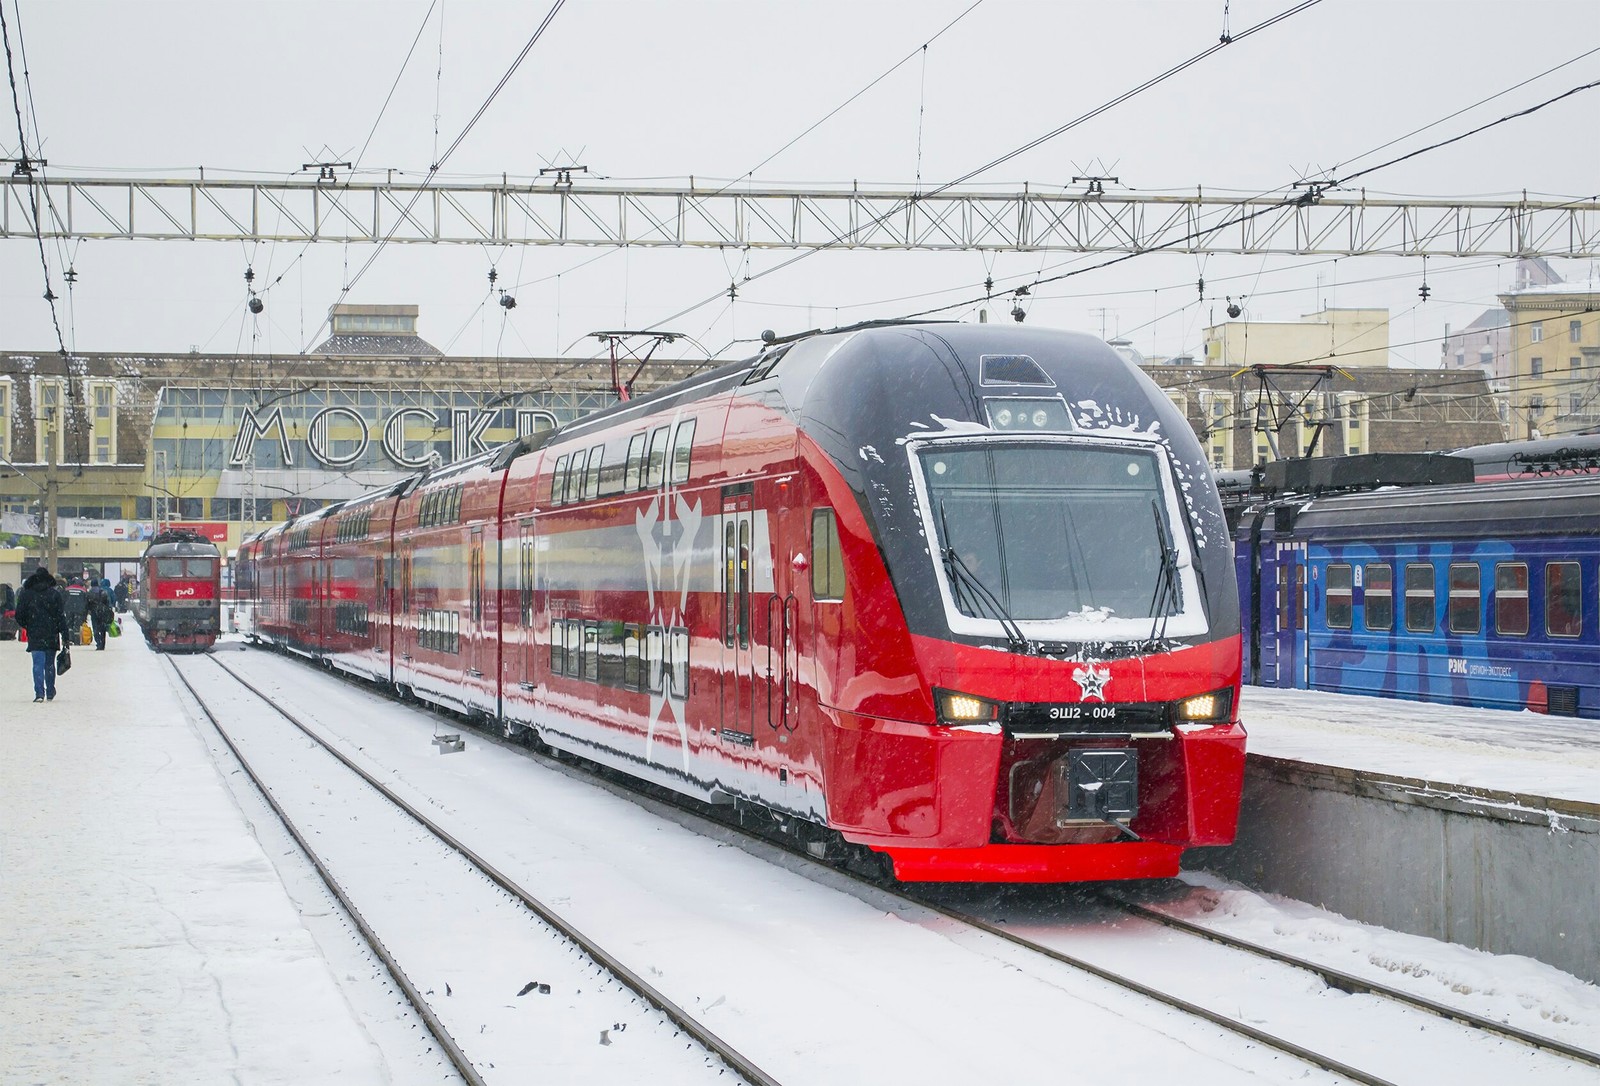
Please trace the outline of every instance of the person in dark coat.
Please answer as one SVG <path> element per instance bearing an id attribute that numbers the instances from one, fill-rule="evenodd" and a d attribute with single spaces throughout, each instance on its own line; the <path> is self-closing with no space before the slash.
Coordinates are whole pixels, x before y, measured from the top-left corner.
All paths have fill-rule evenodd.
<path id="1" fill-rule="evenodd" d="M 121 613 L 126 613 L 128 609 L 128 600 L 130 588 L 130 578 L 125 574 L 113 590 L 116 612 Z"/>
<path id="2" fill-rule="evenodd" d="M 16 617 L 20 627 L 27 631 L 26 647 L 32 655 L 35 702 L 51 701 L 56 695 L 56 653 L 67 643 L 64 636 L 69 627 L 65 594 L 48 571 L 42 566 L 27 578 L 17 598 Z"/>
<path id="3" fill-rule="evenodd" d="M 87 595 L 87 612 L 92 628 L 95 647 L 97 651 L 104 651 L 107 632 L 115 616 L 114 603 L 109 580 L 104 578 L 90 589 Z"/>
<path id="4" fill-rule="evenodd" d="M 66 636 L 68 645 L 77 643 L 77 633 L 87 620 L 88 600 L 88 589 L 80 577 L 73 577 L 67 585 L 65 591 L 69 631 Z"/>

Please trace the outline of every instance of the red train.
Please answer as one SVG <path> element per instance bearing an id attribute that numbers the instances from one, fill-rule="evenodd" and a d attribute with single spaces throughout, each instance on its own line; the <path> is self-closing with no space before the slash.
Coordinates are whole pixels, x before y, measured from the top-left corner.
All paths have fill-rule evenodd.
<path id="1" fill-rule="evenodd" d="M 220 553 L 215 545 L 196 533 L 181 531 L 157 533 L 139 560 L 139 589 L 130 604 L 149 644 L 160 652 L 205 652 L 215 643 L 220 631 Z"/>
<path id="2" fill-rule="evenodd" d="M 258 534 L 238 554 L 258 597 L 244 628 L 254 636 L 702 800 L 770 817 L 822 855 L 856 846 L 880 853 L 900 880 L 1035 882 L 1174 875 L 1183 847 L 1232 841 L 1242 779 L 1245 735 L 1238 722 L 1239 616 L 1228 532 L 1206 461 L 1184 418 L 1155 385 L 1104 343 L 1083 335 L 982 325 L 876 325 L 772 343 L 757 357 Z"/>

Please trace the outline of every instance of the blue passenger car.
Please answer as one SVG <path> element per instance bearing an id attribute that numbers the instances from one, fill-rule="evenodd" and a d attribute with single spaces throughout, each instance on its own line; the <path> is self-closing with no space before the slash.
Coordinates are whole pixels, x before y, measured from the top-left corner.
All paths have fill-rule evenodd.
<path id="1" fill-rule="evenodd" d="M 1242 513 L 1236 530 L 1237 562 L 1247 629 L 1246 679 L 1258 684 L 1600 718 L 1600 477 L 1573 476 L 1542 481 L 1394 488 L 1329 497 L 1276 499 Z"/>

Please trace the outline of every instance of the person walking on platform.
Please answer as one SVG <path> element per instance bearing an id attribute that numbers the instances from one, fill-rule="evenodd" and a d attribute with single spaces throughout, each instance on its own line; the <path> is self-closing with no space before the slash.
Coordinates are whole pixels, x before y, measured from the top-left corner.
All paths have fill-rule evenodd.
<path id="1" fill-rule="evenodd" d="M 94 643 L 97 651 L 104 651 L 108 629 L 115 618 L 114 603 L 109 580 L 103 578 L 99 583 L 90 589 L 87 596 L 88 617 L 92 627 Z"/>
<path id="2" fill-rule="evenodd" d="M 127 612 L 130 587 L 130 578 L 128 574 L 124 574 L 113 590 L 116 610 L 119 614 Z"/>
<path id="3" fill-rule="evenodd" d="M 56 696 L 56 653 L 68 643 L 64 635 L 69 628 L 65 595 L 47 569 L 41 567 L 27 578 L 17 598 L 16 617 L 20 627 L 27 632 L 26 646 L 32 655 L 32 669 L 36 703 L 51 700 Z"/>
<path id="4" fill-rule="evenodd" d="M 69 626 L 65 636 L 68 644 L 78 644 L 79 629 L 87 622 L 88 590 L 80 576 L 74 576 L 68 583 L 65 589 L 67 616 Z"/>

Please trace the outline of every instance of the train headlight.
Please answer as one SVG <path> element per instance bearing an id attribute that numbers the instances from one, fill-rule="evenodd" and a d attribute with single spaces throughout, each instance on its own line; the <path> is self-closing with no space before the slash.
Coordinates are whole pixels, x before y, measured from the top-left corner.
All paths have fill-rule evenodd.
<path id="1" fill-rule="evenodd" d="M 935 700 L 940 723 L 949 726 L 962 726 L 989 723 L 998 721 L 1000 713 L 999 703 L 975 696 L 949 691 L 935 690 Z"/>
<path id="2" fill-rule="evenodd" d="M 1194 696 L 1174 702 L 1174 723 L 1178 725 L 1214 725 L 1228 722 L 1231 717 L 1233 691 L 1230 687 Z"/>

